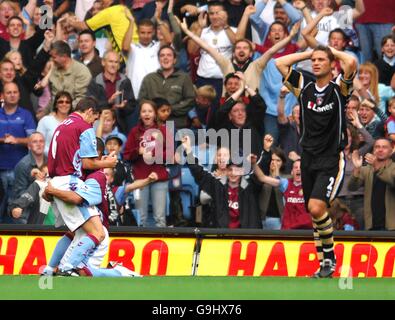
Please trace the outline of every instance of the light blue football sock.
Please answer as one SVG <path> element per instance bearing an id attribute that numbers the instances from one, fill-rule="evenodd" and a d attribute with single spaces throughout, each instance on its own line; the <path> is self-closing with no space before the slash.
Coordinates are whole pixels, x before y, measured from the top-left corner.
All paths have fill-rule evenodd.
<path id="1" fill-rule="evenodd" d="M 72 270 L 70 269 L 77 268 L 82 261 L 87 261 L 88 258 L 93 255 L 94 251 L 94 249 L 98 246 L 100 242 L 92 235 L 88 234 L 82 238 L 72 251 L 70 257 L 66 263 L 64 265 L 63 271 Z"/>
<path id="2" fill-rule="evenodd" d="M 69 236 L 65 235 L 63 235 L 58 241 L 55 248 L 54 252 L 53 252 L 49 262 L 48 265 L 52 270 L 58 266 L 67 249 L 72 241 L 72 240 Z"/>
<path id="3" fill-rule="evenodd" d="M 122 277 L 122 275 L 120 271 L 113 269 L 107 269 L 103 268 L 97 269 L 90 267 L 89 270 L 92 274 L 93 277 Z"/>

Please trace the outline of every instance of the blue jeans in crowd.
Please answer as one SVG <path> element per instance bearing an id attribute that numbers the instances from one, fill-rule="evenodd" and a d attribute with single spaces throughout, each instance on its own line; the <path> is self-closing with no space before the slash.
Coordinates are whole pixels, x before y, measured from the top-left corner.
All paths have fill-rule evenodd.
<path id="1" fill-rule="evenodd" d="M 368 61 L 373 61 L 373 52 L 375 51 L 379 59 L 381 55 L 381 42 L 383 37 L 387 35 L 391 34 L 392 24 L 379 24 L 374 23 L 358 24 L 357 22 L 356 27 L 360 41 L 361 50 L 363 55 L 363 62 Z"/>
<path id="2" fill-rule="evenodd" d="M 281 220 L 280 218 L 270 217 L 266 217 L 266 219 L 264 220 L 262 220 L 262 226 L 264 230 L 280 230 L 281 228 Z"/>
<path id="3" fill-rule="evenodd" d="M 15 178 L 14 170 L 12 169 L 10 170 L 0 170 L 0 179 L 3 186 L 4 194 L 4 196 L 0 204 L 0 223 L 13 223 L 13 219 L 7 214 L 8 198 L 12 195 L 12 191 Z"/>
<path id="4" fill-rule="evenodd" d="M 135 208 L 139 211 L 141 219 L 141 224 L 144 228 L 148 226 L 148 210 L 149 200 L 151 199 L 152 206 L 155 223 L 155 227 L 166 227 L 166 204 L 168 188 L 168 181 L 161 182 L 156 182 L 149 185 L 140 190 L 140 198 L 135 200 Z"/>

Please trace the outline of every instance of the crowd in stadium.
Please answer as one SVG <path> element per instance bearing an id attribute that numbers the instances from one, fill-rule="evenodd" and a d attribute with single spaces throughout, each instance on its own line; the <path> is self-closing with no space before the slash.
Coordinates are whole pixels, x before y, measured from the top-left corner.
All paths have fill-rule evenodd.
<path id="1" fill-rule="evenodd" d="M 109 224 L 141 227 L 194 226 L 230 228 L 312 229 L 311 218 L 305 207 L 302 189 L 300 162 L 301 109 L 295 96 L 283 83 L 283 78 L 276 65 L 276 59 L 292 53 L 311 50 L 319 45 L 329 46 L 353 56 L 358 65 L 346 111 L 348 143 L 345 147 L 344 181 L 329 211 L 336 230 L 395 230 L 395 2 L 384 0 L 228 0 L 218 1 L 196 0 L 64 0 L 29 0 L 21 1 L 1 0 L 0 5 L 0 179 L 0 223 L 53 225 L 55 220 L 51 204 L 41 197 L 49 182 L 47 158 L 55 130 L 73 111 L 81 99 L 93 96 L 102 112 L 93 125 L 97 136 L 104 143 L 105 154 L 116 153 L 118 160 L 115 168 L 106 168 Z M 294 69 L 313 77 L 312 63 L 307 60 L 294 65 Z M 190 163 L 185 153 L 176 151 L 191 148 L 200 165 Z M 334 79 L 343 73 L 343 63 L 335 61 L 332 71 Z M 147 179 L 147 184 L 131 192 L 132 181 Z M 216 138 L 221 129 L 232 138 L 226 143 Z M 237 162 L 238 157 L 255 169 L 247 171 Z M 318 100 L 311 108 L 323 108 Z M 181 138 L 186 132 L 193 134 L 189 139 Z"/>

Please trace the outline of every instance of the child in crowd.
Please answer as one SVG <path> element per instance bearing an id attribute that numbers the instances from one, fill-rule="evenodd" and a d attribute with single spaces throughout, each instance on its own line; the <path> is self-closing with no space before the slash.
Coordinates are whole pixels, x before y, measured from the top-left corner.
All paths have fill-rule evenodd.
<path id="1" fill-rule="evenodd" d="M 126 183 L 130 183 L 133 179 L 130 168 L 129 164 L 123 161 L 121 152 L 123 144 L 122 138 L 117 134 L 112 134 L 106 137 L 105 144 L 105 154 L 110 154 L 114 152 L 118 159 L 118 161 L 114 170 L 114 178 L 113 185 L 120 186 Z"/>
<path id="2" fill-rule="evenodd" d="M 204 129 L 208 127 L 210 120 L 215 113 L 215 107 L 213 104 L 216 99 L 216 92 L 214 87 L 210 85 L 205 85 L 196 89 L 196 96 L 195 100 L 196 104 L 194 108 L 193 108 L 188 112 L 188 116 L 191 122 L 191 129 L 195 130 L 204 128 Z"/>
<path id="3" fill-rule="evenodd" d="M 384 128 L 385 132 L 385 136 L 391 140 L 394 151 L 395 153 L 395 97 L 393 97 L 389 100 L 388 105 L 388 113 L 390 114 L 388 118 L 385 122 Z"/>
<path id="4" fill-rule="evenodd" d="M 131 161 L 133 167 L 132 172 L 135 179 L 146 179 L 151 172 L 155 172 L 158 176 L 158 181 L 140 190 L 140 198 L 136 199 L 136 207 L 140 212 L 143 227 L 148 226 L 148 206 L 151 199 L 156 227 L 166 227 L 166 201 L 168 189 L 168 174 L 165 164 L 167 155 L 166 148 L 171 146 L 173 141 L 169 141 L 166 136 L 166 130 L 164 126 L 159 126 L 157 122 L 157 112 L 155 103 L 147 100 L 142 100 L 140 108 L 140 122 L 130 132 L 127 139 L 124 155 L 124 159 Z"/>
<path id="5" fill-rule="evenodd" d="M 169 102 L 165 99 L 161 98 L 156 98 L 152 101 L 156 104 L 157 120 L 158 125 L 165 125 L 171 113 L 171 106 Z"/>
<path id="6" fill-rule="evenodd" d="M 168 226 L 186 226 L 187 222 L 183 216 L 183 210 L 181 198 L 179 189 L 181 186 L 181 166 L 175 163 L 176 164 L 167 164 L 166 166 L 169 176 L 169 191 L 170 205 L 169 207 L 170 215 L 166 217 L 167 222 L 166 222 Z M 157 107 L 157 121 L 159 126 L 165 126 L 168 119 L 171 113 L 171 106 L 169 102 L 165 99 L 161 98 L 156 98 L 152 101 L 154 101 Z M 168 126 L 165 130 L 169 133 L 170 128 Z"/>
<path id="7" fill-rule="evenodd" d="M 123 145 L 124 147 L 126 140 L 126 136 L 120 132 L 117 126 L 116 125 L 116 113 L 114 109 L 107 109 L 103 110 L 97 123 L 96 132 L 96 136 L 100 138 L 105 142 L 107 137 L 111 135 L 116 135 L 122 142 L 122 146 L 121 150 L 116 154 L 121 155 L 122 155 L 124 149 Z"/>

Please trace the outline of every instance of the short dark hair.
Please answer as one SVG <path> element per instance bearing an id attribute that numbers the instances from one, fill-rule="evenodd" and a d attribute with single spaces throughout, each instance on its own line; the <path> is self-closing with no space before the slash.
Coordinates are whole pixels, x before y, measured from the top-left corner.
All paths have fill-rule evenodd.
<path id="1" fill-rule="evenodd" d="M 170 45 L 165 45 L 161 46 L 158 52 L 158 57 L 159 57 L 162 50 L 166 49 L 170 49 L 173 53 L 174 58 L 177 58 L 177 54 L 174 48 Z"/>
<path id="2" fill-rule="evenodd" d="M 2 93 L 6 92 L 3 90 L 5 90 L 5 86 L 10 85 L 8 84 L 13 84 L 17 87 L 19 92 L 20 92 L 20 89 L 18 85 L 15 81 L 10 81 L 12 82 L 8 82 L 4 83 L 1 87 L 1 91 L 0 92 Z"/>
<path id="3" fill-rule="evenodd" d="M 287 161 L 287 158 L 285 152 L 279 147 L 274 147 L 272 150 L 272 155 L 274 154 L 280 158 L 282 162 L 282 164 L 280 168 L 279 167 L 280 172 L 283 172 L 285 168 L 285 165 Z"/>
<path id="4" fill-rule="evenodd" d="M 385 45 L 388 40 L 393 40 L 391 41 L 395 42 L 395 37 L 391 34 L 384 36 L 381 41 L 381 47 L 383 47 Z"/>
<path id="5" fill-rule="evenodd" d="M 270 25 L 269 29 L 269 33 L 271 29 L 274 25 L 281 25 L 283 29 L 283 31 L 287 34 L 288 34 L 288 30 L 286 25 L 282 22 L 278 20 L 276 20 Z"/>
<path id="6" fill-rule="evenodd" d="M 93 108 L 93 111 L 96 112 L 100 112 L 101 110 L 96 99 L 93 97 L 84 97 L 78 102 L 76 107 L 75 110 L 76 111 L 84 112 L 91 108 Z"/>
<path id="7" fill-rule="evenodd" d="M 96 41 L 96 37 L 94 32 L 93 31 L 89 29 L 84 29 L 86 30 L 81 30 L 83 31 L 79 32 L 79 37 L 85 34 L 90 35 L 92 37 L 93 41 Z"/>
<path id="8" fill-rule="evenodd" d="M 208 8 L 215 6 L 219 6 L 223 8 L 224 9 L 225 9 L 224 4 L 222 2 L 218 1 L 209 1 L 208 4 Z"/>
<path id="9" fill-rule="evenodd" d="M 9 25 L 11 20 L 19 20 L 22 24 L 23 27 L 24 23 L 22 19 L 18 16 L 11 16 L 8 20 L 7 24 L 7 28 Z"/>
<path id="10" fill-rule="evenodd" d="M 348 37 L 346 33 L 340 28 L 335 28 L 337 29 L 332 30 L 329 34 L 328 38 L 330 38 L 333 33 L 338 33 L 342 34 L 344 42 L 345 41 L 349 40 L 348 39 Z"/>
<path id="11" fill-rule="evenodd" d="M 240 78 L 233 72 L 234 73 L 229 73 L 225 76 L 224 81 L 224 85 L 226 85 L 229 80 L 233 78 L 236 78 L 240 80 Z"/>
<path id="12" fill-rule="evenodd" d="M 96 148 L 99 155 L 104 153 L 105 146 L 103 140 L 101 138 L 97 137 L 96 138 Z"/>
<path id="13" fill-rule="evenodd" d="M 151 100 L 156 104 L 157 109 L 159 109 L 163 106 L 171 106 L 171 105 L 168 101 L 167 99 L 159 97 L 157 97 Z"/>
<path id="14" fill-rule="evenodd" d="M 335 57 L 333 53 L 329 47 L 321 45 L 319 45 L 313 49 L 313 52 L 320 51 L 322 51 L 326 53 L 330 61 L 331 62 L 335 60 Z"/>
<path id="15" fill-rule="evenodd" d="M 251 52 L 253 52 L 254 51 L 251 43 L 249 40 L 244 38 L 245 39 L 240 39 L 235 42 L 233 48 L 233 52 L 234 52 L 236 45 L 241 42 L 247 43 Z"/>
<path id="16" fill-rule="evenodd" d="M 137 27 L 140 28 L 142 26 L 152 26 L 150 27 L 155 28 L 155 26 L 151 19 L 143 19 L 139 21 Z"/>
<path id="17" fill-rule="evenodd" d="M 59 40 L 54 42 L 51 45 L 51 50 L 55 50 L 58 55 L 71 57 L 71 49 L 69 45 L 65 41 Z"/>
<path id="18" fill-rule="evenodd" d="M 283 9 L 284 10 L 283 6 L 281 6 L 283 5 L 278 2 L 276 2 L 274 6 L 273 10 L 278 9 Z"/>

